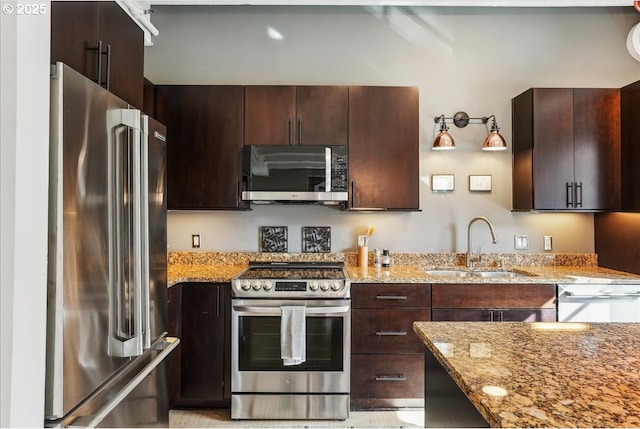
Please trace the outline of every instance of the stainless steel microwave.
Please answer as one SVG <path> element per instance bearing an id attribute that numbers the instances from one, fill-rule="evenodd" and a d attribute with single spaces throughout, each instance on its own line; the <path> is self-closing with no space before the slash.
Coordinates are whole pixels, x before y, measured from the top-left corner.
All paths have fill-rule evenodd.
<path id="1" fill-rule="evenodd" d="M 318 202 L 328 204 L 337 204 L 348 199 L 348 146 L 274 145 L 252 145 L 243 147 L 243 173 L 244 189 L 241 196 L 242 200 L 256 202 Z"/>

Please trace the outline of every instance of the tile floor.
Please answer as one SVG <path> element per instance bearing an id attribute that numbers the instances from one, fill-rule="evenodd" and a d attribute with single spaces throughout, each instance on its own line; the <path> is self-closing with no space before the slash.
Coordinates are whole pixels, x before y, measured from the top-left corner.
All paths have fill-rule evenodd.
<path id="1" fill-rule="evenodd" d="M 177 428 L 313 428 L 413 428 L 424 427 L 424 410 L 415 409 L 390 411 L 351 412 L 349 417 L 346 421 L 320 420 L 248 420 L 232 421 L 228 410 L 170 410 L 170 428 Z"/>

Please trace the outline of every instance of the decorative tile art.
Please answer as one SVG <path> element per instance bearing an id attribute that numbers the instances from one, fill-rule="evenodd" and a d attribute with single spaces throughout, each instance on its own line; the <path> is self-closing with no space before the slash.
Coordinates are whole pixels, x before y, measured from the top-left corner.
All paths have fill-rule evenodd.
<path id="1" fill-rule="evenodd" d="M 260 252 L 288 252 L 288 227 L 284 226 L 262 226 L 260 229 Z"/>
<path id="2" fill-rule="evenodd" d="M 302 252 L 309 253 L 327 253 L 331 251 L 331 227 L 302 227 Z"/>

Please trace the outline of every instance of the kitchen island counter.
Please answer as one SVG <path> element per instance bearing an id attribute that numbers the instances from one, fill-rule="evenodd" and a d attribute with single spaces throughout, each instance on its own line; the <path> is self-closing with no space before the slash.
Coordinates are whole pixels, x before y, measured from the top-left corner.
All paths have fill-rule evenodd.
<path id="1" fill-rule="evenodd" d="M 526 323 L 512 322 L 494 323 L 472 322 L 414 322 L 414 330 L 425 344 L 425 363 L 427 367 L 436 365 L 446 373 L 488 424 L 493 427 L 640 427 L 640 323 L 608 323 L 596 324 L 574 323 Z M 427 368 L 425 379 L 426 395 L 425 426 L 429 427 L 429 400 L 438 403 L 438 390 L 429 392 L 429 374 L 435 374 Z M 437 421 L 433 425 L 443 426 L 443 421 Z"/>

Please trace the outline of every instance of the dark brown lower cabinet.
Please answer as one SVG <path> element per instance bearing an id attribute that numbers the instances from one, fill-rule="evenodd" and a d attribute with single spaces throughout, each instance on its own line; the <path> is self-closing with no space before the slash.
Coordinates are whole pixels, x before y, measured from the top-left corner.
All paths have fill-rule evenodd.
<path id="1" fill-rule="evenodd" d="M 418 407 L 423 405 L 424 397 L 424 348 L 420 354 L 399 354 L 352 355 L 351 386 L 351 409 L 383 409 L 410 406 Z"/>
<path id="2" fill-rule="evenodd" d="M 432 289 L 432 321 L 483 321 L 498 322 L 502 321 L 547 322 L 557 321 L 556 285 L 508 284 L 433 284 Z"/>
<path id="3" fill-rule="evenodd" d="M 170 334 L 178 337 L 181 341 L 179 351 L 170 363 L 170 387 L 172 407 L 230 407 L 230 340 L 227 334 L 230 330 L 230 308 L 229 283 L 181 283 L 169 289 Z"/>
<path id="4" fill-rule="evenodd" d="M 557 319 L 557 313 L 556 309 L 432 309 L 432 321 L 474 321 L 505 322 L 509 321 L 528 322 L 555 322 Z"/>
<path id="5" fill-rule="evenodd" d="M 403 407 L 422 407 L 424 399 L 424 345 L 413 331 L 413 321 L 430 321 L 430 285 L 420 284 L 352 284 L 352 293 L 351 408 L 355 410 L 372 409 L 387 409 Z"/>

